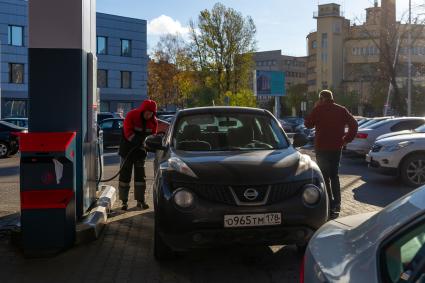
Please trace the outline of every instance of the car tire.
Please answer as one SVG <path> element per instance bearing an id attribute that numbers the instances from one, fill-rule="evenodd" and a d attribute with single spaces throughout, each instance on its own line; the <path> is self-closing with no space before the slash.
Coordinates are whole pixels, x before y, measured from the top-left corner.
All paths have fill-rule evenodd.
<path id="1" fill-rule="evenodd" d="M 0 142 L 0 158 L 5 158 L 9 156 L 10 154 L 10 149 L 8 144 L 4 142 Z"/>
<path id="2" fill-rule="evenodd" d="M 155 216 L 154 240 L 153 247 L 154 258 L 158 261 L 165 261 L 174 259 L 176 257 L 176 253 L 165 243 L 159 234 L 156 227 L 157 227 L 157 220 Z"/>
<path id="3" fill-rule="evenodd" d="M 411 187 L 419 187 L 425 184 L 425 154 L 414 154 L 405 159 L 402 163 L 400 169 L 400 175 L 403 183 Z"/>
<path id="4" fill-rule="evenodd" d="M 19 149 L 14 149 L 16 150 L 10 151 L 9 155 L 11 156 L 16 155 L 19 151 Z"/>

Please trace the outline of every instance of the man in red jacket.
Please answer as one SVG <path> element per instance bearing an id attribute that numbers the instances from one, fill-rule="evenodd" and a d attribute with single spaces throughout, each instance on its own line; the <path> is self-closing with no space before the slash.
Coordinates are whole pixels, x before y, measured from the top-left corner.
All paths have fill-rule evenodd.
<path id="1" fill-rule="evenodd" d="M 339 170 L 342 147 L 353 140 L 357 134 L 358 126 L 357 122 L 347 109 L 335 103 L 333 99 L 333 93 L 329 90 L 322 90 L 319 95 L 319 100 L 310 114 L 305 120 L 305 126 L 308 128 L 316 128 L 315 142 L 316 159 L 323 175 L 326 185 L 331 204 L 331 216 L 334 218 L 338 217 L 341 207 L 341 199 L 339 175 Z M 344 132 L 347 125 L 348 127 L 348 133 Z"/>
<path id="2" fill-rule="evenodd" d="M 128 198 L 133 168 L 134 166 L 134 196 L 137 202 L 137 207 L 145 209 L 149 208 L 145 200 L 145 192 L 146 188 L 145 175 L 145 159 L 147 154 L 144 148 L 144 142 L 147 136 L 157 133 L 158 122 L 155 116 L 157 111 L 157 107 L 156 102 L 149 100 L 145 100 L 140 107 L 129 112 L 124 121 L 123 133 L 122 136 L 119 151 L 122 160 L 121 164 L 122 168 L 119 179 L 119 197 L 122 202 L 122 210 L 128 210 Z"/>

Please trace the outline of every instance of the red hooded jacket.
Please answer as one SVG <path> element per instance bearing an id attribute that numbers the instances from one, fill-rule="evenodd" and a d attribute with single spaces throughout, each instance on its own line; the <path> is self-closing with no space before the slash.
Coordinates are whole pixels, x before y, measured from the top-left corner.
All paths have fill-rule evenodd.
<path id="1" fill-rule="evenodd" d="M 124 127 L 123 125 L 124 132 L 124 136 L 126 140 L 131 142 L 137 132 L 143 132 L 143 112 L 150 111 L 154 113 L 151 119 L 146 121 L 146 131 L 150 134 L 156 134 L 157 132 L 158 122 L 155 116 L 157 111 L 157 105 L 155 101 L 151 100 L 145 100 L 140 107 L 129 112 L 126 117 L 124 121 Z"/>
<path id="2" fill-rule="evenodd" d="M 326 102 L 315 107 L 310 114 L 305 120 L 305 126 L 308 128 L 316 128 L 315 145 L 316 150 L 341 150 L 344 144 L 351 142 L 356 136 L 358 129 L 358 123 L 345 107 L 338 105 L 332 101 L 330 102 Z M 348 126 L 348 133 L 345 133 L 345 127 Z"/>

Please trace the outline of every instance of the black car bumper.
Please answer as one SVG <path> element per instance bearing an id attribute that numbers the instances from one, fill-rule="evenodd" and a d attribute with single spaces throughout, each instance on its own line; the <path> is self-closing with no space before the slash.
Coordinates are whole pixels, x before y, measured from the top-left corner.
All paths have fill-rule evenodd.
<path id="1" fill-rule="evenodd" d="M 223 246 L 239 244 L 244 245 L 270 245 L 293 244 L 305 245 L 312 236 L 315 230 L 311 228 L 302 226 L 296 227 L 279 227 L 254 228 L 234 229 L 204 229 L 196 230 L 185 233 L 174 234 L 160 233 L 163 240 L 174 250 L 182 251 L 199 248 L 206 248 L 218 246 Z"/>
<path id="2" fill-rule="evenodd" d="M 284 201 L 270 205 L 258 206 L 235 206 L 214 202 L 197 197 L 195 199 L 195 205 L 190 209 L 186 210 L 177 207 L 172 199 L 172 194 L 166 185 L 161 187 L 155 208 L 157 231 L 166 244 L 175 250 L 186 250 L 194 248 L 198 248 L 236 244 L 274 245 L 293 244 L 303 245 L 308 243 L 315 230 L 321 227 L 328 219 L 328 202 L 326 193 L 322 194 L 320 202 L 313 207 L 305 206 L 300 193 Z M 282 224 L 274 226 L 231 228 L 224 228 L 224 215 L 251 214 L 263 214 L 266 213 L 282 213 Z"/>

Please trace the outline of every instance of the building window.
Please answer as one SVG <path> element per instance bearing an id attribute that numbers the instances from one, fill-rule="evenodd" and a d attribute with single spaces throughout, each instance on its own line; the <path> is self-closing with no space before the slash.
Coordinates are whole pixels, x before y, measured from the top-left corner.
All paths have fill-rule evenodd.
<path id="1" fill-rule="evenodd" d="M 322 48 L 327 48 L 328 46 L 328 37 L 327 33 L 322 33 L 322 40 L 321 44 Z"/>
<path id="2" fill-rule="evenodd" d="M 121 56 L 130 57 L 131 55 L 131 40 L 123 39 L 121 39 Z"/>
<path id="3" fill-rule="evenodd" d="M 337 34 L 340 34 L 341 32 L 341 23 L 339 22 L 335 22 L 333 26 L 333 32 Z"/>
<path id="4" fill-rule="evenodd" d="M 121 88 L 128 89 L 132 88 L 131 87 L 131 72 L 127 71 L 121 71 Z"/>
<path id="5" fill-rule="evenodd" d="M 322 62 L 327 62 L 328 60 L 328 53 L 326 52 L 322 52 L 321 54 L 321 58 Z"/>
<path id="6" fill-rule="evenodd" d="M 312 49 L 317 49 L 317 40 L 314 40 L 312 43 Z"/>
<path id="7" fill-rule="evenodd" d="M 27 117 L 28 115 L 27 101 L 23 100 L 5 99 L 3 104 L 2 105 L 2 117 L 6 118 L 11 117 Z"/>
<path id="8" fill-rule="evenodd" d="M 97 83 L 99 88 L 107 88 L 108 86 L 108 71 L 106 70 L 99 69 L 97 73 Z"/>
<path id="9" fill-rule="evenodd" d="M 110 103 L 106 101 L 101 101 L 100 104 L 100 112 L 110 112 Z"/>
<path id="10" fill-rule="evenodd" d="M 122 114 L 123 116 L 127 115 L 127 113 L 131 111 L 133 106 L 131 102 L 119 102 L 121 103 L 117 103 L 117 112 Z"/>
<path id="11" fill-rule="evenodd" d="M 9 83 L 18 84 L 23 84 L 24 82 L 24 64 L 10 63 L 9 66 Z"/>
<path id="12" fill-rule="evenodd" d="M 101 36 L 97 36 L 97 54 L 104 55 L 106 55 L 108 50 L 107 49 L 108 41 L 106 37 Z"/>
<path id="13" fill-rule="evenodd" d="M 8 44 L 10 45 L 17 46 L 21 46 L 25 45 L 23 43 L 24 39 L 23 28 L 22 26 L 17 26 L 12 25 L 8 26 Z"/>

